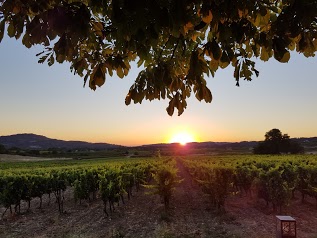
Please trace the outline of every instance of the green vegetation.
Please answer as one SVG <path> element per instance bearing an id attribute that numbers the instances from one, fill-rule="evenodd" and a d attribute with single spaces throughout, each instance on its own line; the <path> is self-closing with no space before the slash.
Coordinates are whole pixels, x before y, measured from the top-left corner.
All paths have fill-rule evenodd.
<path id="1" fill-rule="evenodd" d="M 287 205 L 295 190 L 299 191 L 302 195 L 302 201 L 306 196 L 310 196 L 316 199 L 316 207 L 317 205 L 317 156 L 241 156 L 206 157 L 196 158 L 189 157 L 183 161 L 189 170 L 192 176 L 202 186 L 202 191 L 209 195 L 211 199 L 211 203 L 218 209 L 223 209 L 226 198 L 229 194 L 244 193 L 251 194 L 252 192 L 256 196 L 265 200 L 268 204 L 272 204 L 273 208 L 281 210 L 283 206 Z"/>
<path id="2" fill-rule="evenodd" d="M 152 194 L 156 194 L 160 196 L 162 201 L 163 201 L 165 208 L 165 210 L 169 209 L 169 206 L 173 191 L 174 189 L 175 191 L 175 186 L 181 182 L 182 180 L 179 179 L 177 175 L 177 170 L 175 167 L 175 161 L 172 162 L 174 163 L 170 163 L 165 165 L 160 166 L 152 175 L 152 176 L 154 180 L 154 184 L 146 185 L 144 185 L 145 187 L 154 190 L 150 193 Z"/>
<path id="3" fill-rule="evenodd" d="M 104 204 L 104 213 L 108 216 L 107 205 L 112 213 L 113 212 L 115 203 L 119 204 L 120 200 L 124 203 L 124 196 L 127 195 L 129 200 L 132 196 L 132 188 L 139 190 L 141 185 L 151 181 L 153 175 L 156 180 L 157 171 L 165 171 L 169 166 L 168 159 L 159 159 L 161 160 L 148 159 L 112 160 L 101 160 L 71 161 L 45 161 L 37 162 L 1 163 L 0 180 L 0 204 L 6 208 L 5 212 L 9 209 L 12 214 L 12 205 L 16 213 L 20 213 L 20 207 L 21 201 L 27 201 L 30 209 L 31 200 L 36 197 L 40 197 L 40 208 L 42 204 L 42 196 L 45 194 L 54 194 L 60 214 L 64 212 L 64 198 L 63 194 L 68 187 L 73 187 L 75 201 L 96 199 L 98 191 Z M 176 176 L 176 170 L 167 170 L 173 172 L 169 178 Z M 171 181 L 171 185 L 174 185 L 176 181 Z"/>
<path id="4" fill-rule="evenodd" d="M 250 81 L 254 76 L 259 74 L 255 67 L 254 57 L 266 61 L 273 57 L 280 62 L 288 62 L 291 56 L 290 51 L 296 51 L 308 57 L 314 56 L 317 48 L 316 29 L 317 2 L 309 0 L 296 1 L 292 0 L 240 1 L 197 0 L 193 1 L 185 0 L 165 1 L 161 0 L 149 1 L 141 0 L 137 1 L 47 0 L 34 1 L 30 0 L 21 1 L 1 0 L 0 5 L 0 42 L 5 33 L 11 38 L 22 39 L 22 44 L 29 48 L 35 45 L 44 45 L 44 50 L 38 54 L 40 63 L 48 62 L 49 67 L 55 63 L 70 62 L 71 71 L 84 78 L 84 83 L 89 82 L 89 87 L 94 90 L 105 83 L 107 74 L 111 76 L 115 73 L 121 78 L 128 75 L 133 61 L 138 61 L 137 66 L 143 68 L 128 92 L 125 102 L 128 106 L 133 101 L 140 104 L 143 100 L 169 99 L 169 104 L 166 110 L 170 116 L 177 110 L 179 116 L 187 106 L 187 99 L 193 93 L 198 101 L 212 102 L 212 95 L 206 84 L 205 75 L 214 76 L 217 70 L 232 66 L 236 85 L 242 79 Z"/>
<path id="5" fill-rule="evenodd" d="M 5 163 L 0 163 L 0 204 L 12 213 L 20 213 L 20 207 L 21 201 L 26 201 L 29 209 L 33 198 L 39 198 L 41 207 L 43 194 L 54 195 L 60 213 L 64 213 L 64 193 L 69 187 L 73 188 L 75 202 L 85 200 L 90 201 L 99 198 L 103 201 L 105 215 L 109 216 L 115 209 L 115 204 L 125 203 L 125 196 L 130 200 L 133 196 L 133 190 L 139 190 L 141 185 L 150 189 L 150 193 L 159 195 L 167 210 L 168 209 L 173 190 L 181 180 L 178 176 L 174 160 L 165 157 L 155 159 L 151 158 L 120 159 L 106 160 L 102 159 L 90 160 L 75 160 Z M 303 202 L 307 196 L 315 198 L 317 207 L 317 155 L 280 155 L 276 156 L 248 155 L 226 156 L 188 156 L 182 158 L 184 165 L 188 169 L 194 180 L 198 182 L 202 189 L 210 198 L 210 202 L 217 211 L 223 211 L 226 199 L 229 195 L 245 193 L 251 196 L 257 196 L 273 206 L 274 210 L 278 209 L 281 211 L 283 207 L 287 206 L 295 191 L 300 192 Z"/>
<path id="6" fill-rule="evenodd" d="M 1 143 L 0 145 L 0 154 L 2 154 L 6 153 L 6 149 Z"/>

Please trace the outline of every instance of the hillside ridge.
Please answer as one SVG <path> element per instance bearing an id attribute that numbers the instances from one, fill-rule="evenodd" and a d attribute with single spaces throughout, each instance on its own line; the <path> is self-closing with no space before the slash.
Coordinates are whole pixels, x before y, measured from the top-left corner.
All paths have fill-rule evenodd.
<path id="1" fill-rule="evenodd" d="M 107 149 L 124 148 L 128 146 L 117 145 L 108 143 L 94 143 L 82 141 L 69 140 L 71 141 L 49 138 L 43 135 L 39 135 L 31 133 L 23 133 L 21 134 L 17 134 L 4 136 L 0 136 L 0 143 L 8 149 L 14 147 L 25 149 L 30 149 L 39 150 L 52 148 L 75 149 L 93 149 L 100 150 Z M 229 142 L 218 142 L 208 141 L 206 142 L 191 142 L 186 145 L 187 148 L 193 148 L 197 149 L 210 148 L 251 148 L 255 146 L 259 141 L 251 141 Z M 291 138 L 295 141 L 307 148 L 317 149 L 317 137 L 302 137 L 298 138 Z M 148 144 L 137 146 L 132 146 L 131 148 L 158 149 L 170 148 L 179 146 L 179 143 L 159 143 L 155 144 Z"/>
<path id="2" fill-rule="evenodd" d="M 0 136 L 0 143 L 7 148 L 17 147 L 23 149 L 46 149 L 53 148 L 76 149 L 83 149 L 81 148 L 90 149 L 97 149 L 101 150 L 102 149 L 119 148 L 124 146 L 107 143 L 94 143 L 82 141 L 73 141 L 61 140 L 57 139 L 49 138 L 45 136 L 31 133 L 25 133 L 21 134 L 17 134 L 4 136 Z"/>

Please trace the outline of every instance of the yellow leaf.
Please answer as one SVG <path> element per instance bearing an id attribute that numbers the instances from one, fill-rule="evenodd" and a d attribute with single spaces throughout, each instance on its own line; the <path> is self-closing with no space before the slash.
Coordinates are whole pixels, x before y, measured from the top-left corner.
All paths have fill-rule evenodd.
<path id="1" fill-rule="evenodd" d="M 247 53 L 248 58 L 251 58 L 253 56 L 253 52 L 252 48 L 250 44 L 246 44 L 246 49 L 245 49 Z"/>
<path id="2" fill-rule="evenodd" d="M 128 60 L 124 60 L 124 64 L 125 64 L 127 70 L 128 68 L 128 71 L 131 67 Z"/>
<path id="3" fill-rule="evenodd" d="M 286 63 L 289 61 L 290 57 L 290 52 L 287 51 L 279 62 Z"/>
<path id="4" fill-rule="evenodd" d="M 136 54 L 130 51 L 128 53 L 128 60 L 134 60 L 136 58 Z"/>
<path id="5" fill-rule="evenodd" d="M 93 26 L 95 30 L 95 32 L 98 36 L 103 37 L 103 33 L 102 32 L 103 28 L 103 24 L 100 22 L 95 22 L 94 21 Z"/>
<path id="6" fill-rule="evenodd" d="M 219 61 L 212 59 L 209 64 L 209 67 L 211 71 L 215 72 L 218 68 L 219 65 Z"/>
<path id="7" fill-rule="evenodd" d="M 258 13 L 256 17 L 253 22 L 253 23 L 256 27 L 260 26 L 261 19 L 261 15 Z"/>
<path id="8" fill-rule="evenodd" d="M 317 49 L 317 39 L 315 38 L 312 43 L 313 43 L 313 44 L 315 48 L 316 51 Z"/>
<path id="9" fill-rule="evenodd" d="M 127 76 L 129 72 L 129 70 L 130 69 L 124 68 L 124 75 Z"/>
<path id="10" fill-rule="evenodd" d="M 184 33 L 186 34 L 189 30 L 193 30 L 194 29 L 194 25 L 190 22 L 188 22 L 184 27 Z"/>
<path id="11" fill-rule="evenodd" d="M 264 47 L 262 47 L 261 50 L 261 54 L 260 59 L 264 61 L 268 61 L 269 57 L 270 59 L 269 54 L 266 48 Z"/>
<path id="12" fill-rule="evenodd" d="M 105 48 L 102 53 L 103 53 L 104 56 L 107 56 L 113 53 L 113 49 L 112 49 L 108 47 L 109 48 Z"/>
<path id="13" fill-rule="evenodd" d="M 229 64 L 231 62 L 226 62 L 228 61 L 224 62 L 221 61 L 220 60 L 219 65 L 222 69 L 226 68 Z"/>
<path id="14" fill-rule="evenodd" d="M 207 16 L 203 16 L 202 18 L 202 22 L 203 21 L 208 24 L 212 21 L 213 17 L 211 10 L 210 9 Z"/>
<path id="15" fill-rule="evenodd" d="M 14 6 L 12 11 L 15 15 L 16 14 L 20 13 L 20 9 L 21 11 L 20 6 Z"/>
<path id="16" fill-rule="evenodd" d="M 243 11 L 239 9 L 238 10 L 239 19 L 240 18 L 244 17 L 243 16 Z"/>
<path id="17" fill-rule="evenodd" d="M 238 9 L 238 14 L 240 19 L 241 18 L 248 16 L 248 9 L 244 9 L 242 10 Z"/>
<path id="18" fill-rule="evenodd" d="M 293 41 L 288 45 L 288 49 L 292 51 L 295 49 L 296 45 L 297 44 Z"/>
<path id="19" fill-rule="evenodd" d="M 231 61 L 232 62 L 231 65 L 234 66 L 235 66 L 237 61 L 237 57 L 235 56 L 234 56 Z"/>
<path id="20" fill-rule="evenodd" d="M 192 37 L 191 37 L 194 42 L 195 42 L 197 38 L 197 34 L 193 34 Z"/>
<path id="21" fill-rule="evenodd" d="M 123 78 L 124 77 L 124 73 L 121 67 L 120 66 L 116 69 L 118 77 Z"/>

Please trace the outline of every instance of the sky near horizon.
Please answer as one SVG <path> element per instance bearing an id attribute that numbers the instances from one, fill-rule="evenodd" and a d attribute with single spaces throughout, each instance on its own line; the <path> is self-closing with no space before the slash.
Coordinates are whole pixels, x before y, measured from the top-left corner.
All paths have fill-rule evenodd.
<path id="1" fill-rule="evenodd" d="M 213 95 L 213 101 L 209 103 L 197 101 L 194 95 L 188 100 L 188 106 L 183 115 L 177 117 L 177 111 L 171 118 L 166 112 L 167 100 L 149 102 L 144 100 L 141 104 L 133 104 L 126 106 L 124 100 L 127 93 L 140 70 L 134 65 L 127 78 L 122 79 L 106 76 L 106 84 L 94 91 L 87 86 L 83 89 L 83 79 L 72 74 L 69 69 L 69 64 L 55 64 L 50 67 L 46 64 L 37 64 L 38 59 L 35 55 L 41 51 L 42 47 L 35 47 L 28 49 L 22 45 L 21 41 L 5 37 L 0 44 L 0 136 L 22 133 L 34 133 L 57 139 L 70 140 L 80 140 L 92 142 L 103 142 L 130 146 L 135 145 L 170 142 L 172 137 L 178 133 L 185 131 L 192 135 L 195 141 L 224 141 L 263 140 L 266 132 L 273 128 L 277 128 L 293 137 L 306 137 L 317 136 L 317 112 L 316 108 L 317 100 L 317 57 L 308 58 L 293 52 L 290 62 L 286 64 L 279 63 L 274 58 L 266 62 L 257 61 L 256 67 L 260 72 L 260 76 L 251 82 L 241 81 L 240 87 L 236 87 L 232 67 L 217 71 L 215 77 L 207 78 L 207 84 Z"/>

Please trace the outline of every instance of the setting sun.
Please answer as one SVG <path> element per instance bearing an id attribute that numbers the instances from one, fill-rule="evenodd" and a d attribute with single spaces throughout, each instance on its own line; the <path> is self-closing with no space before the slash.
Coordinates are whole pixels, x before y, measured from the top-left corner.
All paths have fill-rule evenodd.
<path id="1" fill-rule="evenodd" d="M 192 135 L 186 132 L 180 132 L 172 136 L 171 141 L 170 139 L 170 143 L 178 143 L 182 145 L 186 145 L 189 142 L 193 142 L 194 140 L 194 139 Z"/>

